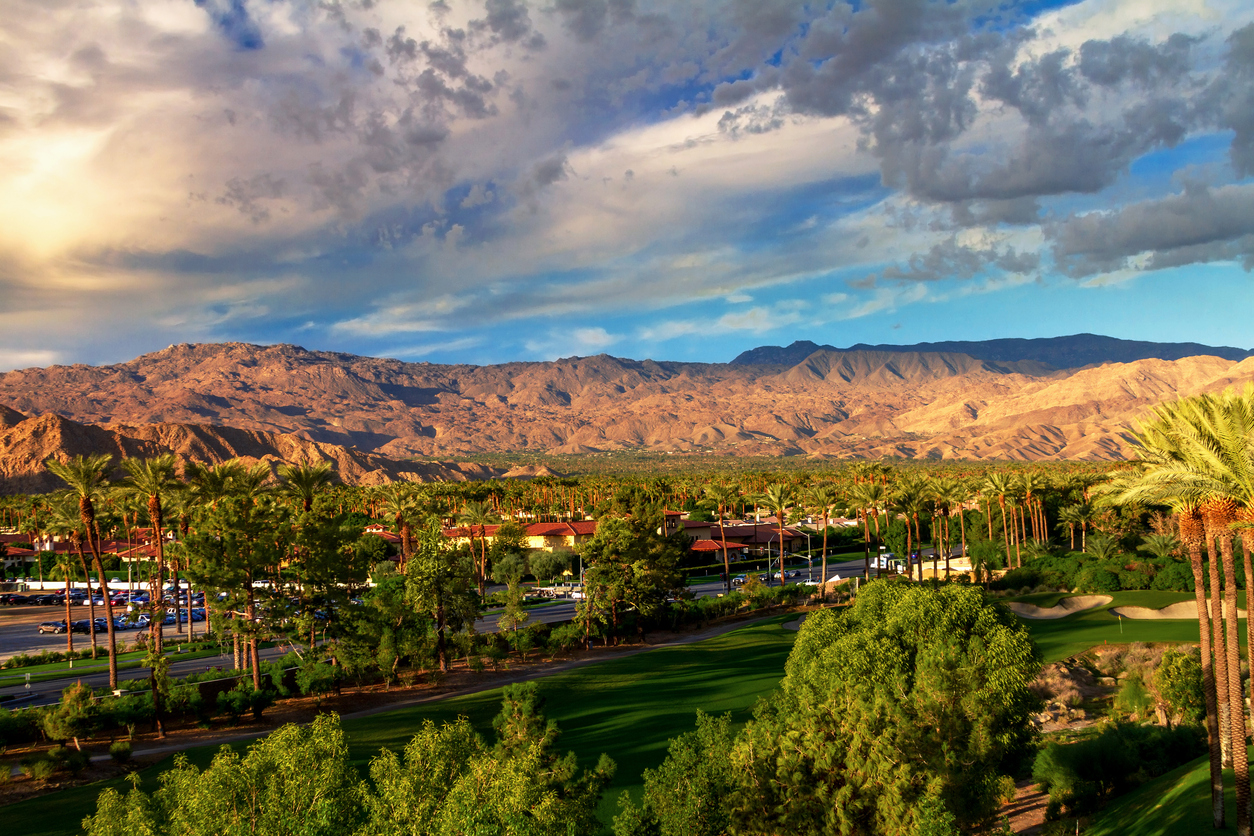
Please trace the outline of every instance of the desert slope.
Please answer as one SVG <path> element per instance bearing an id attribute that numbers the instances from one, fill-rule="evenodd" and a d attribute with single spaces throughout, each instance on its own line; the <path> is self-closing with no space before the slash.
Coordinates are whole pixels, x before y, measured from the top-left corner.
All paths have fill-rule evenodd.
<path id="1" fill-rule="evenodd" d="M 452 456 L 480 451 L 519 450 L 578 452 L 624 449 L 701 450 L 731 454 L 998 459 L 1120 459 L 1132 453 L 1128 438 L 1137 418 L 1162 401 L 1254 381 L 1254 361 L 1205 356 L 1108 364 L 1061 371 L 1033 360 L 995 361 L 950 351 L 814 351 L 790 367 L 768 364 L 699 364 L 632 360 L 605 356 L 486 366 L 413 363 L 280 346 L 229 344 L 178 345 L 115 366 L 75 366 L 28 369 L 0 375 L 0 403 L 28 414 L 55 415 L 114 430 L 131 442 L 221 454 L 248 449 L 248 439 L 202 438 L 190 429 L 151 431 L 145 425 L 212 425 L 288 437 L 302 443 L 356 448 L 394 461 L 415 455 Z M 14 419 L 0 412 L 0 428 Z"/>
<path id="2" fill-rule="evenodd" d="M 24 418 L 0 432 L 0 493 L 40 493 L 65 487 L 58 479 L 46 473 L 43 464 L 49 457 L 64 461 L 73 456 L 105 453 L 117 457 L 149 457 L 173 451 L 181 460 L 214 464 L 236 457 L 249 464 L 262 460 L 273 465 L 285 462 L 329 462 L 340 480 L 350 484 L 381 484 L 396 481 L 464 481 L 501 475 L 499 471 L 479 465 L 402 462 L 371 454 L 288 435 L 204 425 L 173 424 L 123 425 L 84 425 L 54 414 Z"/>

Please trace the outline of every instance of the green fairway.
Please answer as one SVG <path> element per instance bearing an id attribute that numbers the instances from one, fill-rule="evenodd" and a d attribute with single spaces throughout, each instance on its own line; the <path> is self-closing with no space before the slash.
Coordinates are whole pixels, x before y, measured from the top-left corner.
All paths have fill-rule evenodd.
<path id="1" fill-rule="evenodd" d="M 668 739 L 693 727 L 697 708 L 712 713 L 732 712 L 737 724 L 747 720 L 755 700 L 776 688 L 796 634 L 780 625 L 797 617 L 785 614 L 702 642 L 652 651 L 572 670 L 538 680 L 546 714 L 559 722 L 563 733 L 559 748 L 574 750 L 585 765 L 592 766 L 600 752 L 606 752 L 617 762 L 618 773 L 601 806 L 602 818 L 608 823 L 623 789 L 639 793 L 641 771 L 662 762 Z M 427 718 L 441 723 L 465 714 L 485 736 L 492 736 L 491 721 L 500 707 L 500 690 L 494 690 L 344 721 L 353 760 L 363 771 L 381 747 L 401 748 Z M 121 780 L 71 789 L 3 808 L 7 833 L 35 836 L 66 836 L 77 832 L 82 817 L 94 811 L 96 796 L 104 786 L 120 786 Z M 146 789 L 155 786 L 154 776 L 169 766 L 169 759 L 143 771 Z M 203 747 L 186 753 L 198 764 L 206 764 L 217 747 Z"/>
<path id="2" fill-rule="evenodd" d="M 1232 770 L 1225 771 L 1226 828 L 1218 830 L 1211 828 L 1211 813 L 1208 758 L 1204 756 L 1145 784 L 1136 790 L 1118 799 L 1094 816 L 1082 832 L 1091 836 L 1192 836 L 1196 834 L 1222 834 L 1235 833 L 1235 787 Z"/>
<path id="3" fill-rule="evenodd" d="M 1044 663 L 1059 661 L 1100 645 L 1138 642 L 1161 643 L 1196 643 L 1199 638 L 1197 621 L 1192 619 L 1148 620 L 1120 618 L 1108 611 L 1112 608 L 1124 606 L 1160 608 L 1170 604 L 1194 599 L 1192 593 L 1156 591 L 1128 591 L 1111 593 L 1111 603 L 1095 609 L 1081 612 L 1059 619 L 1020 619 L 1040 648 Z M 1069 593 L 1043 593 L 1011 599 L 1050 608 L 1063 598 L 1074 597 Z M 1245 636 L 1245 624 L 1241 621 L 1242 642 Z"/>

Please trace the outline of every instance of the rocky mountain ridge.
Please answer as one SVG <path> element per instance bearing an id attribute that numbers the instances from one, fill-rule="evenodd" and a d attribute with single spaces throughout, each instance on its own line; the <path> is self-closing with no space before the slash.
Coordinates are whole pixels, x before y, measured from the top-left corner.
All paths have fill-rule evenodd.
<path id="1" fill-rule="evenodd" d="M 1074 369 L 1056 369 L 1035 360 L 985 360 L 961 352 L 816 350 L 793 365 L 677 363 L 600 356 L 485 366 L 412 363 L 299 348 L 228 343 L 174 346 L 114 366 L 58 366 L 0 374 L 0 403 L 26 414 L 55 415 L 121 432 L 134 441 L 155 441 L 139 429 L 146 425 L 211 425 L 288 436 L 301 442 L 351 448 L 396 462 L 410 456 L 454 457 L 475 452 L 522 450 L 565 453 L 634 449 L 756 455 L 997 459 L 1120 459 L 1133 453 L 1128 437 L 1136 419 L 1162 400 L 1254 381 L 1254 361 L 1197 355 L 1174 360 L 1146 359 Z"/>
<path id="2" fill-rule="evenodd" d="M 340 480 L 353 485 L 370 485 L 401 481 L 459 481 L 531 474 L 506 474 L 486 466 L 469 464 L 402 462 L 352 449 L 310 441 L 296 436 L 197 424 L 95 425 L 82 424 L 53 413 L 31 417 L 24 416 L 0 431 L 0 493 L 41 493 L 65 487 L 59 480 L 46 472 L 43 464 L 49 457 L 64 461 L 75 455 L 110 454 L 116 458 L 153 456 L 173 452 L 180 460 L 214 464 L 238 458 L 248 465 L 261 460 L 274 465 L 286 462 L 329 462 Z M 11 421 L 13 410 L 0 414 L 0 420 Z"/>

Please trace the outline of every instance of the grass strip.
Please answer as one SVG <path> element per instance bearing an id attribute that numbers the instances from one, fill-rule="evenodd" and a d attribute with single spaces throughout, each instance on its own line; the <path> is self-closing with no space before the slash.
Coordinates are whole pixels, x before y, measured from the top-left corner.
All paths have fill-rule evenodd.
<path id="1" fill-rule="evenodd" d="M 577 668 L 537 680 L 546 715 L 558 721 L 563 732 L 558 748 L 575 752 L 583 765 L 592 766 L 602 751 L 616 760 L 618 772 L 599 810 L 607 825 L 617 809 L 618 794 L 624 790 L 640 796 L 642 771 L 663 761 L 669 739 L 694 727 L 696 709 L 718 714 L 730 710 L 737 725 L 749 719 L 755 700 L 773 691 L 783 674 L 784 664 L 797 634 L 780 626 L 798 616 L 787 613 L 701 642 L 664 648 Z M 500 708 L 500 688 L 345 720 L 352 762 L 363 770 L 382 747 L 401 749 L 427 719 L 440 723 L 465 715 L 489 740 L 493 734 L 490 722 Z M 105 786 L 124 787 L 124 778 L 64 790 L 4 807 L 5 832 L 14 836 L 69 836 L 78 832 L 83 817 L 94 812 L 97 795 Z M 141 771 L 145 790 L 155 789 L 157 776 L 171 766 L 170 757 Z M 193 764 L 206 765 L 219 747 L 207 746 L 186 751 Z"/>

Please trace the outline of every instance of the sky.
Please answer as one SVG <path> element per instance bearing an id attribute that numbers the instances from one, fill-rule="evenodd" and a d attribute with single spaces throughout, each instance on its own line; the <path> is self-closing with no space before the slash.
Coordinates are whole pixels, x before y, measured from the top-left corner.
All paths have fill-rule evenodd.
<path id="1" fill-rule="evenodd" d="M 806 339 L 836 345 L 1101 333 L 1124 338 L 1254 347 L 1254 4 L 1244 0 L 1119 0 L 783 2 L 779 0 L 435 0 L 8 0 L 0 5 L 0 370 L 64 363 L 116 363 L 181 342 L 247 341 L 442 363 L 492 363 L 589 355 L 722 362 L 751 347 Z"/>

